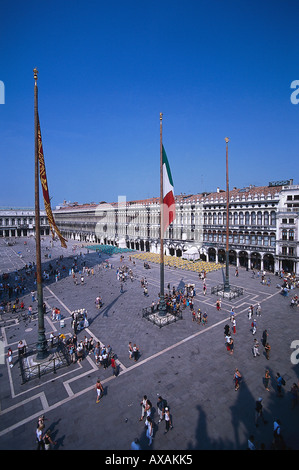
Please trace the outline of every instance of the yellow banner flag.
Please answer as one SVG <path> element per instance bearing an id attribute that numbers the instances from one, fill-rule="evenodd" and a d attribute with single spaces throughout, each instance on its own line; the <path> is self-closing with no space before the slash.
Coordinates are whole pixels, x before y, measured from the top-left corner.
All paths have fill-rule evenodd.
<path id="1" fill-rule="evenodd" d="M 40 179 L 42 187 L 43 192 L 43 196 L 45 209 L 53 238 L 54 240 L 55 232 L 60 240 L 61 246 L 65 248 L 67 247 L 66 242 L 67 241 L 61 234 L 55 222 L 51 207 L 48 186 L 44 158 L 42 142 L 40 126 L 39 119 L 38 122 L 38 153 L 40 172 Z"/>

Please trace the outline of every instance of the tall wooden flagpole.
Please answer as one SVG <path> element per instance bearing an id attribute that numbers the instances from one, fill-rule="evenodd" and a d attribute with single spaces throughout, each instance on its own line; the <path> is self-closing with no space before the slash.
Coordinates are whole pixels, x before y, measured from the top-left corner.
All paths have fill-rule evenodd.
<path id="1" fill-rule="evenodd" d="M 34 114 L 35 136 L 35 219 L 36 253 L 36 280 L 37 292 L 38 314 L 38 341 L 36 346 L 37 350 L 37 354 L 36 358 L 39 360 L 45 359 L 48 354 L 47 347 L 47 342 L 45 334 L 44 320 L 43 301 L 42 276 L 41 265 L 41 251 L 40 228 L 40 216 L 39 193 L 39 167 L 38 144 L 38 89 L 37 85 L 38 71 L 36 68 L 33 70 L 35 83 L 34 90 Z"/>
<path id="2" fill-rule="evenodd" d="M 162 118 L 163 114 L 160 112 L 160 291 L 159 312 L 159 316 L 166 316 L 166 306 L 164 294 L 164 235 L 163 231 L 164 225 L 164 220 L 163 197 L 163 157 L 162 134 Z"/>

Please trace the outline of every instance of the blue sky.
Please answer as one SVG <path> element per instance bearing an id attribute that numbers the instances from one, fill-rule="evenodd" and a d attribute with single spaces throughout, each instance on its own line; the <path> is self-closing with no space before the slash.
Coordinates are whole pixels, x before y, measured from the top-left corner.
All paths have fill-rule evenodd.
<path id="1" fill-rule="evenodd" d="M 84 202 L 117 201 L 118 195 L 126 196 L 128 200 L 141 199 L 159 195 L 159 113 L 163 112 L 163 142 L 170 163 L 176 194 L 214 191 L 218 187 L 225 189 L 225 137 L 229 136 L 229 186 L 267 185 L 269 181 L 293 178 L 298 184 L 299 106 L 291 103 L 291 82 L 299 79 L 298 42 L 298 23 L 299 5 L 297 0 L 234 1 L 230 0 L 165 0 L 65 1 L 6 1 L 1 2 L 0 57 L 0 79 L 5 85 L 5 104 L 0 105 L 1 138 L 0 143 L 1 173 L 0 206 L 34 206 L 34 91 L 33 68 L 38 67 L 39 112 L 50 195 L 53 207 L 64 200 Z"/>

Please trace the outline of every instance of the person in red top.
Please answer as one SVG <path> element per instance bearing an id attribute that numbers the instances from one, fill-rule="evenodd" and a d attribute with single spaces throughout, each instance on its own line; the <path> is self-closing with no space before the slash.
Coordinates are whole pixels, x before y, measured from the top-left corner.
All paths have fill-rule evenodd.
<path id="1" fill-rule="evenodd" d="M 115 358 L 116 357 L 112 356 L 111 361 L 111 366 L 113 370 L 113 376 L 117 377 L 118 373 L 118 367 L 116 363 Z"/>

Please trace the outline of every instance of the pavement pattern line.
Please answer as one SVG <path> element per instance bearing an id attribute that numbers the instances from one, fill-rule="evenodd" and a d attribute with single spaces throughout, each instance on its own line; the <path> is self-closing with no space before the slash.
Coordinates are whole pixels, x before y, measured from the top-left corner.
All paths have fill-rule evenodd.
<path id="1" fill-rule="evenodd" d="M 70 315 L 72 314 L 71 310 L 58 298 L 48 286 L 46 286 L 46 288 L 53 296 L 65 309 Z"/>
<path id="2" fill-rule="evenodd" d="M 63 383 L 68 394 L 67 398 L 61 400 L 50 406 L 48 404 L 46 400 L 44 403 L 43 409 L 38 413 L 31 416 L 0 432 L 0 436 L 1 436 L 22 425 L 31 421 L 43 413 L 49 412 L 63 405 L 71 400 L 75 399 L 89 392 L 94 389 L 94 385 L 92 385 L 75 393 L 71 390 L 70 383 L 85 375 L 90 374 L 90 370 L 82 374 L 70 379 Z M 120 372 L 119 377 L 129 372 L 168 352 L 206 332 L 229 320 L 229 316 L 207 327 L 203 330 L 201 330 L 156 353 L 142 360 Z M 101 381 L 103 385 L 115 378 L 113 375 Z M 236 316 L 241 315 L 245 310 L 237 313 Z M 36 396 L 26 400 L 26 402 L 36 398 Z M 271 298 L 279 293 L 277 292 L 271 295 Z M 23 405 L 21 403 L 15 406 Z M 41 397 L 41 394 L 36 395 Z M 0 415 L 4 413 L 1 411 Z"/>
<path id="3" fill-rule="evenodd" d="M 72 311 L 62 302 L 56 294 L 54 294 L 52 290 L 47 286 L 46 287 L 53 296 L 65 309 L 70 315 L 72 315 Z M 97 342 L 99 342 L 102 347 L 104 344 L 87 328 L 85 328 L 85 332 L 86 330 L 90 336 L 94 338 Z M 117 358 L 116 362 L 120 367 L 121 369 L 126 370 L 126 368 Z M 52 323 L 52 321 L 51 323 L 55 329 L 56 331 L 56 329 Z M 49 321 L 50 323 L 50 320 L 48 320 Z"/>
<path id="4" fill-rule="evenodd" d="M 75 399 L 91 391 L 94 387 L 94 385 L 90 386 L 75 393 L 71 390 L 70 383 L 79 379 L 86 375 L 90 374 L 90 369 L 84 373 L 63 382 L 68 396 L 67 398 L 61 400 L 50 406 L 46 403 L 42 410 L 36 414 L 24 419 L 0 432 L 0 437 L 24 424 L 29 422 L 38 417 L 42 414 L 53 410 L 59 407 L 73 399 Z M 228 320 L 226 318 L 204 329 L 164 349 L 145 359 L 140 361 L 119 373 L 120 376 L 137 368 L 156 358 L 196 337 Z M 41 394 L 38 394 L 23 401 L 14 406 L 20 406 L 41 396 Z M 104 384 L 115 378 L 112 376 L 102 380 L 102 384 Z M 5 412 L 12 411 L 15 407 L 10 407 Z M 0 416 L 5 413 L 1 411 Z"/>
<path id="5" fill-rule="evenodd" d="M 63 384 L 67 392 L 68 397 L 57 402 L 50 406 L 49 407 L 44 391 L 19 403 L 5 410 L 0 412 L 0 416 L 5 413 L 7 413 L 17 407 L 36 399 L 36 397 L 40 397 L 43 410 L 19 422 L 0 432 L 0 436 L 1 436 L 22 425 L 31 421 L 42 414 L 48 412 L 61 406 L 65 403 L 90 391 L 94 388 L 94 385 L 90 386 L 75 393 L 71 390 L 70 383 L 75 381 L 84 375 L 90 374 L 90 369 L 85 373 L 67 380 Z M 205 329 L 199 331 L 156 353 L 149 357 L 139 361 L 135 364 L 129 367 L 123 366 L 122 371 L 118 374 L 120 376 L 145 364 L 152 360 L 193 339 L 207 331 L 208 331 L 229 320 L 229 317 L 226 317 L 212 325 L 205 327 Z M 71 312 L 65 304 L 52 292 L 50 288 L 46 287 L 58 302 L 71 314 Z M 261 303 L 280 293 L 278 291 L 271 295 L 264 292 L 258 292 L 266 297 L 259 302 Z M 114 378 L 113 376 L 103 379 L 101 383 L 105 384 Z M 244 309 L 234 315 L 237 316 L 248 310 L 248 305 L 246 309 L 243 301 Z M 91 358 L 89 358 L 88 362 L 94 365 L 94 370 L 98 370 Z M 206 303 L 209 305 L 215 305 L 208 302 Z M 222 303 L 226 305 L 227 301 Z M 6 329 L 2 329 L 3 333 Z M 93 337 L 92 333 L 88 330 Z M 239 306 L 236 308 L 240 308 L 240 304 Z"/>

